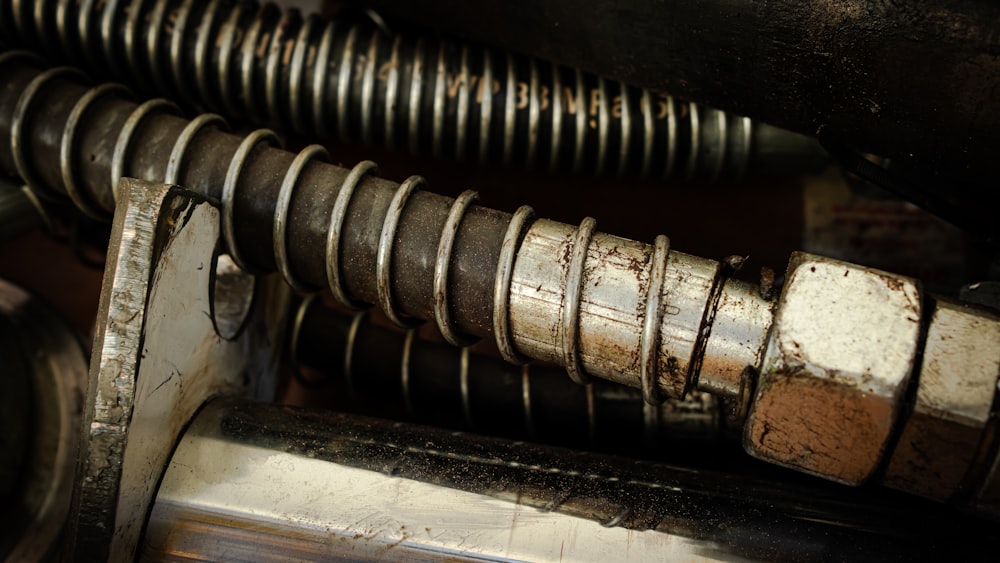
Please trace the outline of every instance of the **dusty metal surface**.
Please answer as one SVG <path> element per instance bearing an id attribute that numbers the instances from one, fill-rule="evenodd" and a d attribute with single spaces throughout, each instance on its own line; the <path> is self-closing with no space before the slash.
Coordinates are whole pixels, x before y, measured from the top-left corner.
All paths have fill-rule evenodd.
<path id="1" fill-rule="evenodd" d="M 641 340 L 650 275 L 651 245 L 596 232 L 587 247 L 580 297 L 578 346 L 582 365 L 587 372 L 635 387 L 640 385 Z M 539 219 L 528 231 L 519 248 L 510 286 L 509 315 L 517 349 L 531 357 L 560 364 L 564 362 L 563 334 L 566 329 L 564 294 L 568 283 L 576 229 L 572 226 Z M 688 385 L 689 371 L 719 265 L 715 262 L 672 251 L 667 258 L 662 322 L 659 328 L 659 346 L 656 363 L 660 389 L 666 396 L 680 397 Z"/>
<path id="2" fill-rule="evenodd" d="M 976 551 L 961 540 L 989 528 L 958 516 L 946 521 L 917 504 L 888 504 L 869 491 L 848 491 L 829 483 L 793 484 L 701 471 L 361 417 L 276 406 L 217 401 L 201 411 L 177 449 L 159 492 L 141 555 L 147 560 L 176 560 L 184 558 L 274 560 L 584 560 L 824 560 L 882 560 L 895 557 L 963 555 Z M 915 534 L 919 541 L 900 543 L 900 533 Z"/>
<path id="3" fill-rule="evenodd" d="M 764 297 L 761 288 L 735 279 L 727 279 L 724 283 L 715 311 L 698 377 L 697 389 L 728 398 L 738 398 L 745 387 L 748 368 L 755 373 L 762 360 L 767 338 L 773 319 L 776 302 Z"/>
<path id="4" fill-rule="evenodd" d="M 1000 352 L 996 347 L 1000 340 L 1000 318 L 959 303 L 937 299 L 927 333 L 915 404 L 907 419 L 883 481 L 890 486 L 938 500 L 948 500 L 959 490 L 972 465 L 990 419 L 1000 371 Z"/>
<path id="5" fill-rule="evenodd" d="M 120 204 L 116 213 L 100 305 L 86 408 L 86 428 L 74 504 L 71 551 L 78 560 L 132 560 L 156 487 L 176 440 L 189 419 L 208 397 L 219 395 L 252 395 L 268 399 L 273 390 L 288 290 L 275 278 L 260 280 L 254 310 L 255 322 L 234 341 L 219 335 L 214 319 L 232 310 L 225 307 L 213 307 L 219 239 L 219 210 L 206 199 L 174 187 L 125 179 L 122 187 Z"/>
<path id="6" fill-rule="evenodd" d="M 200 129 L 160 108 L 130 129 L 144 110 L 130 102 L 100 95 L 81 107 L 87 90 L 68 73 L 43 74 L 30 56 L 1 56 L 5 88 L 0 89 L 0 164 L 9 171 L 30 172 L 30 178 L 49 193 L 69 192 L 65 175 L 45 164 L 54 158 L 73 172 L 74 190 L 111 210 L 115 194 L 107 182 L 118 172 L 155 180 L 170 175 L 207 197 L 221 196 L 224 208 L 232 211 L 230 250 L 243 249 L 249 266 L 263 270 L 279 268 L 306 287 L 334 285 L 353 301 L 382 302 L 386 311 L 401 319 L 452 316 L 445 325 L 457 335 L 488 336 L 500 317 L 509 320 L 515 347 L 529 355 L 563 364 L 582 381 L 588 373 L 637 387 L 655 377 L 661 394 L 678 397 L 695 386 L 699 370 L 706 384 L 738 396 L 740 415 L 749 403 L 755 342 L 765 331 L 768 306 L 752 301 L 743 320 L 736 300 L 730 300 L 719 263 L 661 249 L 662 269 L 649 245 L 594 232 L 589 218 L 576 228 L 550 221 L 535 223 L 515 252 L 500 255 L 505 242 L 517 242 L 509 213 L 470 205 L 450 233 L 453 199 L 419 191 L 394 199 L 397 184 L 366 175 L 369 164 L 351 171 L 316 160 L 306 162 L 279 148 L 260 146 L 239 137 L 209 128 Z M 905 363 L 922 347 L 917 308 L 901 330 L 887 308 L 903 314 L 907 307 L 875 296 L 871 287 L 830 274 L 792 302 L 783 318 L 803 321 L 773 336 L 756 394 L 758 423 L 771 411 L 784 428 L 752 429 L 751 437 L 783 451 L 766 453 L 797 467 L 851 481 L 863 480 L 875 468 L 894 425 L 906 383 Z M 879 275 L 880 292 L 913 297 L 910 282 Z M 806 359 L 782 338 L 786 332 L 802 332 L 812 346 Z M 847 467 L 830 469 L 830 451 L 848 452 Z M 512 272 L 510 299 L 495 292 L 506 271 Z M 227 338 L 239 333 L 239 320 L 215 325 Z M 245 312 L 246 300 L 238 299 L 214 311 Z M 447 271 L 446 292 L 435 291 L 435 274 Z M 880 343 L 867 325 L 882 325 L 890 334 Z M 776 280 L 762 275 L 761 295 L 769 294 Z M 441 248 L 450 246 L 447 263 L 438 259 Z M 802 410 L 806 418 L 788 418 L 788 411 Z M 985 466 L 996 456 L 981 451 Z M 798 408 L 804 397 L 817 407 Z M 745 319 L 752 328 L 738 328 Z M 847 396 L 836 391 L 854 388 Z"/>
<path id="7" fill-rule="evenodd" d="M 29 232 L 43 222 L 41 203 L 19 184 L 5 179 L 0 179 L 0 243 L 14 239 L 23 234 Z"/>
<path id="8" fill-rule="evenodd" d="M 541 61 L 425 34 L 420 36 L 378 25 L 360 14 L 346 14 L 330 21 L 271 6 L 260 10 L 255 2 L 221 3 L 123 1 L 78 5 L 37 0 L 36 10 L 60 11 L 60 17 L 91 30 L 91 35 L 77 35 L 74 26 L 53 26 L 53 18 L 15 18 L 0 25 L 10 43 L 32 46 L 37 33 L 60 39 L 44 44 L 58 59 L 76 61 L 102 78 L 126 79 L 142 93 L 190 100 L 207 109 L 270 127 L 285 127 L 321 138 L 339 138 L 482 164 L 492 162 L 553 170 L 652 177 L 739 177 L 759 164 L 779 173 L 808 170 L 826 158 L 814 140 L 668 96 Z M 109 23 L 128 17 L 127 34 L 149 41 L 118 41 L 122 29 Z M 19 0 L 4 0 L 4 5 L 22 5 Z M 80 51 L 89 54 L 85 61 L 77 59 Z"/>
<path id="9" fill-rule="evenodd" d="M 334 408 L 352 412 L 376 413 L 394 419 L 409 420 L 438 426 L 557 445 L 644 456 L 695 457 L 691 452 L 704 443 L 706 449 L 737 435 L 738 427 L 723 419 L 721 402 L 706 393 L 695 393 L 684 399 L 668 399 L 656 406 L 645 404 L 639 390 L 596 379 L 590 387 L 575 385 L 560 368 L 540 365 L 513 365 L 491 355 L 434 342 L 419 333 L 411 340 L 406 334 L 379 326 L 364 312 L 351 317 L 323 306 L 315 295 L 301 302 L 291 330 L 289 348 L 299 389 L 291 388 L 285 401 L 310 400 L 318 394 L 331 399 Z M 408 399 L 416 408 L 412 413 L 405 410 L 403 375 L 406 371 Z M 722 447 L 731 450 L 739 446 L 731 444 Z"/>
<path id="10" fill-rule="evenodd" d="M 440 467 L 426 466 L 421 479 L 411 469 L 372 471 L 365 456 L 366 441 L 376 450 L 381 444 L 378 436 L 351 435 L 354 428 L 338 429 L 332 419 L 328 439 L 313 434 L 320 425 L 295 426 L 295 415 L 272 417 L 267 428 L 258 426 L 249 405 L 235 408 L 213 404 L 200 414 L 174 454 L 153 508 L 143 551 L 143 560 L 173 560 L 190 553 L 200 558 L 266 561 L 308 560 L 457 561 L 606 561 L 610 560 L 639 561 L 665 557 L 689 560 L 711 560 L 698 552 L 714 545 L 652 530 L 631 530 L 553 511 L 544 511 L 477 492 L 437 484 L 453 470 L 494 480 L 481 459 L 466 459 L 437 440 L 424 447 L 398 436 L 414 458 L 423 452 L 440 459 Z M 312 454 L 294 450 L 316 439 L 328 444 Z M 297 433 L 302 436 L 295 443 L 285 441 Z"/>
<path id="11" fill-rule="evenodd" d="M 903 398 L 919 349 L 922 305 L 920 288 L 915 280 L 799 252 L 793 256 L 770 335 L 753 404 L 745 427 L 744 446 L 749 453 L 762 459 L 849 484 L 858 484 L 868 479 L 878 467 L 896 423 Z"/>

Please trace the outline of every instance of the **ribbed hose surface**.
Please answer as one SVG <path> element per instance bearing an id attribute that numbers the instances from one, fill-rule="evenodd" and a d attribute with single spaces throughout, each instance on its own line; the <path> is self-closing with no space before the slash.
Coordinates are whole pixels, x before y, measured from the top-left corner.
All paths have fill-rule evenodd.
<path id="1" fill-rule="evenodd" d="M 43 48 L 51 56 L 80 64 L 99 74 L 125 80 L 145 93 L 185 99 L 199 108 L 320 137 L 376 144 L 465 161 L 492 162 L 581 173 L 631 175 L 646 177 L 738 177 L 745 174 L 752 150 L 753 126 L 750 120 L 548 63 L 441 40 L 387 34 L 365 18 L 343 17 L 329 21 L 269 5 L 229 0 L 0 0 L 0 31 L 13 42 Z"/>

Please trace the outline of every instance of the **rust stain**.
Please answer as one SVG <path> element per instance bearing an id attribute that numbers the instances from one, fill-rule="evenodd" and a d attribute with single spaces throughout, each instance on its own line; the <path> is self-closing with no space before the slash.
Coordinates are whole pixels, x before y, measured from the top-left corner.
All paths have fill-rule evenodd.
<path id="1" fill-rule="evenodd" d="M 804 376 L 796 369 L 769 374 L 764 380 L 755 404 L 748 433 L 750 450 L 759 457 L 843 482 L 858 484 L 867 479 L 879 464 L 892 425 L 893 409 L 890 401 L 859 391 L 847 389 L 828 380 Z"/>

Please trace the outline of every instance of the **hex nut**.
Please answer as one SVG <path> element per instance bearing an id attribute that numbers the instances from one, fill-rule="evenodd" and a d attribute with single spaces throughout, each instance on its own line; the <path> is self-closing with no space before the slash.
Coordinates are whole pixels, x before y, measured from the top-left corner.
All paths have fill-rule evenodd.
<path id="1" fill-rule="evenodd" d="M 914 407 L 904 424 L 902 433 L 886 472 L 884 483 L 892 487 L 941 501 L 947 500 L 959 490 L 975 457 L 990 417 L 995 388 L 1000 377 L 1000 317 L 960 303 L 938 300 L 927 333 Z"/>
<path id="2" fill-rule="evenodd" d="M 744 431 L 744 448 L 755 457 L 843 483 L 857 485 L 868 479 L 879 466 L 893 431 L 918 350 L 921 315 L 921 290 L 916 280 L 818 256 L 796 252 L 790 262 L 786 281 L 765 351 L 760 377 Z"/>

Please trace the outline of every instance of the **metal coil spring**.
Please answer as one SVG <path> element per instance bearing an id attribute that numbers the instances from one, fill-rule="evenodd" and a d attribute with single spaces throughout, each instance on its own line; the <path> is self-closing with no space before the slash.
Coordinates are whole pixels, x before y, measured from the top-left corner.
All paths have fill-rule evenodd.
<path id="1" fill-rule="evenodd" d="M 16 169 L 37 198 L 55 202 L 63 198 L 58 191 L 42 182 L 23 149 L 29 143 L 26 134 L 27 124 L 38 110 L 36 100 L 55 79 L 63 77 L 82 78 L 79 72 L 65 67 L 57 67 L 38 74 L 18 97 L 11 126 L 11 149 Z M 61 134 L 60 166 L 63 188 L 68 197 L 81 211 L 99 220 L 108 220 L 110 213 L 93 202 L 80 188 L 75 176 L 77 169 L 76 133 L 92 102 L 106 95 L 115 95 L 125 100 L 132 97 L 127 88 L 115 84 L 102 84 L 87 90 L 74 105 Z M 302 292 L 316 291 L 296 276 L 289 261 L 287 231 L 291 201 L 303 171 L 313 160 L 329 161 L 327 151 L 318 145 L 309 145 L 300 152 L 284 174 L 278 193 L 272 225 L 273 253 L 278 270 L 291 287 Z M 393 299 L 391 285 L 393 274 L 391 260 L 397 227 L 408 198 L 426 181 L 418 176 L 412 176 L 399 185 L 385 218 L 378 244 L 376 273 L 378 301 L 386 316 L 401 327 L 414 327 L 421 320 L 404 317 L 398 310 Z M 231 158 L 221 193 L 221 222 L 223 237 L 233 260 L 243 271 L 252 271 L 236 241 L 234 210 L 242 171 L 259 146 L 282 146 L 279 137 L 269 129 L 258 129 L 244 138 Z M 330 290 L 342 305 L 355 309 L 367 306 L 349 295 L 342 283 L 340 237 L 343 223 L 355 189 L 362 179 L 377 172 L 376 164 L 365 160 L 353 168 L 342 185 L 331 213 L 327 237 L 326 268 Z M 473 342 L 467 337 L 456 333 L 451 322 L 448 283 L 452 244 L 463 216 L 477 196 L 474 192 L 466 192 L 457 198 L 443 230 L 435 265 L 435 313 L 441 333 L 456 346 Z M 159 112 L 177 113 L 177 106 L 163 99 L 153 99 L 135 107 L 123 125 L 112 148 L 112 161 L 109 185 L 114 201 L 118 201 L 117 185 L 124 174 L 126 158 L 132 153 L 135 134 L 142 123 Z M 225 120 L 216 114 L 202 114 L 189 122 L 175 140 L 169 154 L 163 182 L 175 185 L 182 176 L 182 169 L 195 136 L 212 129 L 228 130 Z M 19 50 L 0 53 L 0 67 L 11 61 L 39 62 L 34 55 Z"/>
<path id="2" fill-rule="evenodd" d="M 596 221 L 588 216 L 581 224 L 573 238 L 561 322 L 564 365 L 575 383 L 588 383 L 589 379 L 581 366 L 579 334 L 581 288 Z M 37 74 L 17 97 L 10 128 L 10 145 L 16 171 L 36 193 L 58 200 L 60 191 L 44 185 L 23 148 L 28 146 L 27 129 L 39 109 L 38 98 L 49 91 L 56 78 L 75 78 L 77 73 L 60 66 Z M 511 276 L 521 241 L 535 214 L 526 205 L 515 212 L 503 238 L 494 282 L 493 325 L 497 346 L 504 358 L 518 364 L 527 360 L 516 351 L 509 321 L 509 300 Z M 376 300 L 387 317 L 402 328 L 413 328 L 422 320 L 405 316 L 395 304 L 392 288 L 395 277 L 391 263 L 398 225 L 411 195 L 426 181 L 413 175 L 398 186 L 384 218 L 376 249 Z M 261 146 L 282 146 L 278 135 L 269 129 L 259 129 L 244 137 L 230 159 L 221 191 L 221 232 L 231 258 L 241 270 L 252 272 L 236 241 L 234 213 L 243 170 Z M 299 291 L 314 291 L 296 276 L 288 256 L 288 231 L 290 203 L 306 166 L 326 159 L 326 150 L 312 144 L 301 151 L 283 175 L 271 224 L 274 262 L 287 282 Z M 460 346 L 472 341 L 456 332 L 450 319 L 448 273 L 451 265 L 451 248 L 459 225 L 477 195 L 468 191 L 454 200 L 440 236 L 434 267 L 433 312 L 439 328 L 447 341 Z M 360 179 L 377 171 L 374 163 L 364 161 L 353 168 L 342 183 L 330 215 L 324 259 L 327 282 L 335 298 L 345 307 L 358 308 L 366 305 L 350 295 L 342 283 L 340 235 L 347 210 Z M 647 314 L 641 341 L 641 385 L 646 403 L 659 404 L 655 369 L 659 347 L 656 336 L 663 316 L 659 296 L 669 243 L 663 235 L 657 238 L 650 272 L 651 286 L 646 305 Z M 111 93 L 128 99 L 127 89 L 100 84 L 81 95 L 62 129 L 59 157 L 63 190 L 78 207 L 102 219 L 108 216 L 78 188 L 73 172 L 80 168 L 73 158 L 80 154 L 74 148 L 77 129 L 94 100 Z M 160 112 L 174 113 L 176 107 L 159 98 L 134 106 L 113 144 L 108 188 L 118 202 L 117 183 L 124 173 L 126 159 L 138 147 L 133 147 L 136 129 L 146 120 Z M 189 122 L 175 139 L 166 161 L 164 181 L 171 183 L 179 180 L 195 136 L 227 128 L 224 119 L 214 114 L 204 114 Z M 15 51 L 0 54 L 0 68 L 14 60 L 36 64 L 33 55 Z"/>
<path id="3" fill-rule="evenodd" d="M 639 393 L 630 388 L 604 382 L 596 382 L 583 387 L 586 406 L 586 413 L 573 413 L 573 418 L 586 419 L 586 441 L 593 447 L 599 444 L 599 428 L 608 424 L 600 421 L 611 415 L 602 415 L 599 405 L 611 398 L 642 423 L 644 441 L 647 447 L 661 447 L 664 436 L 675 431 L 670 425 L 678 413 L 689 412 L 697 417 L 702 428 L 701 438 L 720 437 L 724 422 L 717 399 L 701 392 L 659 406 L 643 401 Z M 301 342 L 306 316 L 322 302 L 316 294 L 302 300 L 292 320 L 288 349 L 293 378 L 304 388 L 314 390 L 333 385 L 333 373 L 325 373 L 318 379 L 305 376 L 301 362 Z M 413 393 L 414 350 L 430 345 L 418 339 L 417 329 L 411 328 L 406 331 L 400 354 L 397 375 L 401 402 L 409 419 L 420 420 L 427 414 Z M 517 434 L 523 434 L 533 440 L 539 439 L 539 426 L 532 398 L 544 391 L 534 389 L 533 380 L 549 377 L 527 364 L 520 366 L 519 421 L 506 420 L 500 425 Z M 359 335 L 363 329 L 372 330 L 368 313 L 364 311 L 353 314 L 344 342 L 335 344 L 343 347 L 343 362 L 339 369 L 352 401 L 357 402 L 364 398 L 355 377 Z M 470 380 L 477 376 L 470 366 L 474 354 L 468 345 L 457 352 L 459 398 L 461 410 L 462 427 L 469 430 L 482 431 L 477 415 L 482 405 L 477 405 L 473 399 Z M 492 399 L 492 394 L 485 394 L 479 400 Z M 489 362 L 487 358 L 476 356 L 478 362 Z M 441 373 L 452 371 L 443 367 Z M 561 393 L 571 391 L 560 387 Z"/>
<path id="4" fill-rule="evenodd" d="M 274 5 L 232 0 L 82 0 L 0 0 L 0 30 L 28 44 L 39 44 L 95 71 L 124 79 L 151 94 L 185 98 L 200 108 L 299 132 L 387 146 L 480 163 L 491 161 L 579 173 L 634 175 L 645 177 L 739 177 L 745 173 L 751 152 L 753 125 L 749 120 L 559 66 L 465 44 L 388 34 L 366 19 L 348 18 L 325 21 L 314 15 L 303 18 L 294 8 L 283 12 Z"/>

